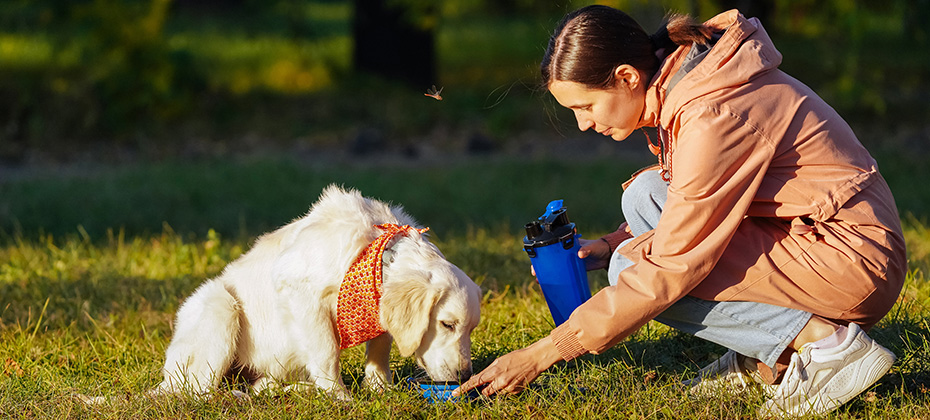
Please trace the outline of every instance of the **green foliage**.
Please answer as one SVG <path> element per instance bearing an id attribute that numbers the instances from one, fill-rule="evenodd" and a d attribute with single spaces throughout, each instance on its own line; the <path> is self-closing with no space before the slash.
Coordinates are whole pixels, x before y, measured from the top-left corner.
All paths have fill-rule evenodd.
<path id="1" fill-rule="evenodd" d="M 12 136 L 28 139 L 55 137 L 71 137 L 80 132 L 119 134 L 145 129 L 140 123 L 144 121 L 165 121 L 189 109 L 194 93 L 202 89 L 203 79 L 192 66 L 189 53 L 170 49 L 163 36 L 171 0 L 131 1 L 107 0 L 70 1 L 64 5 L 45 5 L 37 18 L 41 21 L 48 21 L 48 36 L 39 37 L 41 48 L 50 51 L 43 62 L 23 63 L 12 56 L 5 70 L 28 81 L 22 90 L 8 83 L 0 84 L 0 90 L 8 90 L 14 99 L 9 117 L 25 125 Z M 20 37 L 25 37 L 29 32 L 21 32 Z"/>
<path id="2" fill-rule="evenodd" d="M 436 86 L 446 86 L 447 101 L 459 96 L 468 102 L 433 104 L 432 110 L 400 108 L 383 97 L 386 83 L 364 79 L 351 73 L 351 1 L 274 1 L 238 0 L 223 7 L 199 8 L 168 0 L 82 0 L 65 2 L 44 0 L 11 0 L 0 3 L 0 109 L 0 158 L 22 159 L 30 148 L 67 158 L 89 143 L 121 144 L 142 150 L 181 149 L 187 140 L 205 138 L 232 145 L 248 132 L 283 142 L 307 141 L 320 144 L 335 136 L 348 136 L 361 125 L 376 126 L 402 137 L 424 132 L 423 125 L 411 117 L 417 115 L 449 128 L 482 131 L 506 141 L 512 134 L 540 128 L 539 120 L 524 116 L 539 113 L 539 95 L 533 95 L 539 57 L 550 31 L 563 12 L 590 2 L 581 1 L 557 2 L 462 0 L 429 1 L 391 0 L 426 18 L 437 33 L 439 79 Z M 912 54 L 928 45 L 924 22 L 930 19 L 928 2 L 792 1 L 761 2 L 771 10 L 764 23 L 784 54 L 784 69 L 813 87 L 846 116 L 860 122 L 887 126 L 919 124 L 929 116 L 923 104 L 930 67 L 926 54 Z M 676 10 L 707 18 L 734 2 L 617 0 L 603 2 L 629 11 L 650 31 L 655 29 L 666 11 Z M 305 115 L 309 108 L 353 109 L 353 113 Z M 381 108 L 404 109 L 407 118 L 385 116 Z M 422 99 L 422 93 L 397 86 L 390 91 Z M 334 125 L 345 127 L 335 132 L 319 128 Z"/>
<path id="3" fill-rule="evenodd" d="M 915 23 L 916 16 L 930 16 L 930 5 L 925 2 L 867 2 L 851 0 L 829 2 L 807 1 L 776 1 L 771 26 L 791 41 L 788 50 L 784 51 L 789 70 L 820 89 L 833 105 L 849 114 L 905 119 L 926 118 L 926 113 L 917 118 L 909 92 L 927 90 L 915 75 L 925 73 L 929 63 L 924 59 L 916 59 L 907 51 L 926 44 L 926 37 L 921 35 L 924 25 Z M 821 68 L 819 72 L 808 71 L 815 66 Z"/>
<path id="4" fill-rule="evenodd" d="M 170 50 L 164 40 L 164 27 L 171 0 L 133 1 L 111 0 L 94 0 L 85 4 L 75 3 L 67 23 L 74 29 L 66 31 L 67 38 L 60 38 L 59 64 L 66 75 L 73 69 L 81 69 L 71 78 L 65 75 L 60 83 L 66 94 L 94 98 L 95 109 L 85 111 L 84 119 L 91 118 L 88 124 L 97 125 L 93 118 L 98 117 L 102 126 L 121 132 L 132 128 L 138 114 L 153 113 L 157 120 L 163 120 L 189 107 L 190 98 L 183 97 L 193 93 L 200 84 L 190 67 L 190 59 L 187 54 Z M 120 98 L 115 102 L 110 102 L 110 98 Z"/>

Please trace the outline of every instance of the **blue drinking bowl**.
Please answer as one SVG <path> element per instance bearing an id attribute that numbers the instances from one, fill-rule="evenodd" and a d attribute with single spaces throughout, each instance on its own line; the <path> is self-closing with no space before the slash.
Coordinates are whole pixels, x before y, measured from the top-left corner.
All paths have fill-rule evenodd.
<path id="1" fill-rule="evenodd" d="M 424 397 L 429 403 L 433 403 L 449 401 L 457 401 L 464 398 L 474 398 L 479 396 L 478 392 L 473 390 L 462 396 L 456 397 L 452 397 L 452 392 L 462 384 L 456 381 L 434 381 L 427 379 L 418 379 L 408 378 L 407 381 L 410 386 Z"/>

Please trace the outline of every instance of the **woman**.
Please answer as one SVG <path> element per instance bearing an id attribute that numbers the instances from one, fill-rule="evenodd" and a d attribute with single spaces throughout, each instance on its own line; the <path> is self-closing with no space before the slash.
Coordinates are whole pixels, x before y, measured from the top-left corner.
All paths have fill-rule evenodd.
<path id="1" fill-rule="evenodd" d="M 580 254 L 590 268 L 607 267 L 611 284 L 574 311 L 570 318 L 537 343 L 501 357 L 461 386 L 459 393 L 484 384 L 483 394 L 519 391 L 555 362 L 606 350 L 653 319 L 728 347 L 731 351 L 687 383 L 697 393 L 730 382 L 773 382 L 779 372 L 757 367 L 789 364 L 760 411 L 777 415 L 823 414 L 854 398 L 888 371 L 895 356 L 864 333 L 889 311 L 900 292 L 906 270 L 905 248 L 894 200 L 875 163 L 840 116 L 806 86 L 777 69 L 782 58 L 757 19 L 746 19 L 733 9 L 701 25 L 684 16 L 675 16 L 656 35 L 648 36 L 630 16 L 606 6 L 589 6 L 566 15 L 551 39 L 541 65 L 542 79 L 559 104 L 574 111 L 580 131 L 592 129 L 619 142 L 641 127 L 658 127 L 659 138 L 649 144 L 660 160 L 658 167 L 636 174 L 623 193 L 623 212 L 628 223 L 600 240 L 584 242 Z"/>

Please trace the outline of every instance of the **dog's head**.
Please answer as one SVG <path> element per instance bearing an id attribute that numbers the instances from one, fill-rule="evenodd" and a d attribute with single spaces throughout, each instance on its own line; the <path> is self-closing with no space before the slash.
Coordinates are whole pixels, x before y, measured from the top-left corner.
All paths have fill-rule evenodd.
<path id="1" fill-rule="evenodd" d="M 480 289 L 462 270 L 447 261 L 433 245 L 420 238 L 402 238 L 394 245 L 385 260 L 380 312 L 382 326 L 392 335 L 402 356 L 414 355 L 417 362 L 434 381 L 454 381 L 465 380 L 472 374 L 470 334 L 480 321 Z"/>

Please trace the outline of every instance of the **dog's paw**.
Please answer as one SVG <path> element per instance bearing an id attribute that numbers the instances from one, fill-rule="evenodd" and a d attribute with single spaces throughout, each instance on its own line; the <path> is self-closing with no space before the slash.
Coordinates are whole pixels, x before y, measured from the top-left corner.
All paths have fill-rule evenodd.
<path id="1" fill-rule="evenodd" d="M 73 394 L 73 398 L 83 404 L 87 406 L 95 406 L 103 404 L 109 401 L 108 397 L 99 396 L 93 397 L 82 394 Z"/>
<path id="2" fill-rule="evenodd" d="M 367 389 L 372 392 L 377 393 L 382 393 L 391 387 L 392 387 L 390 379 L 387 379 L 380 376 L 370 375 L 366 375 L 363 381 L 362 385 Z"/>
<path id="3" fill-rule="evenodd" d="M 234 389 L 230 391 L 231 396 L 235 398 L 237 400 L 241 402 L 247 402 L 251 401 L 251 398 L 249 394 L 245 392 L 238 390 Z"/>

